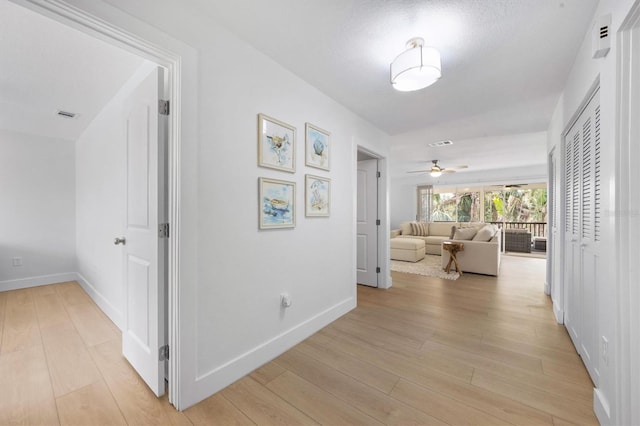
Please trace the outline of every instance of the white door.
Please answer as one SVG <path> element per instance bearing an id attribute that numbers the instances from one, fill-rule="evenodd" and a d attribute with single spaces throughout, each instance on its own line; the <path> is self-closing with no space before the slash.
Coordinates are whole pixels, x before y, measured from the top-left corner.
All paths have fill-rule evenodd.
<path id="1" fill-rule="evenodd" d="M 377 254 L 378 226 L 377 224 L 378 216 L 377 208 L 378 204 L 378 184 L 377 169 L 378 163 L 377 159 L 358 161 L 357 174 L 357 282 L 360 284 L 376 287 L 378 286 L 378 258 Z"/>
<path id="2" fill-rule="evenodd" d="M 565 156 L 565 199 L 566 203 L 565 230 L 565 267 L 564 274 L 566 289 L 565 325 L 576 348 L 580 347 L 582 315 L 581 304 L 582 300 L 579 240 L 580 234 L 581 169 L 580 140 L 581 132 L 578 124 L 566 135 Z"/>
<path id="3" fill-rule="evenodd" d="M 165 361 L 160 361 L 159 350 L 165 343 L 164 277 L 163 268 L 164 245 L 159 237 L 159 217 L 164 209 L 160 205 L 162 198 L 158 196 L 164 189 L 164 167 L 160 165 L 159 137 L 166 133 L 159 127 L 164 125 L 164 120 L 159 119 L 158 101 L 164 85 L 162 69 L 155 69 L 127 99 L 124 114 L 126 134 L 126 211 L 124 255 L 125 305 L 125 325 L 122 344 L 123 354 L 155 394 L 159 396 L 165 393 L 164 372 Z"/>
<path id="4" fill-rule="evenodd" d="M 565 267 L 564 271 L 565 297 L 565 323 L 571 338 L 587 369 L 595 385 L 599 384 L 598 361 L 598 351 L 599 345 L 597 328 L 599 313 L 597 307 L 598 294 L 596 285 L 601 269 L 601 257 L 599 253 L 600 228 L 601 224 L 601 182 L 600 159 L 601 155 L 599 90 L 596 90 L 565 137 L 565 206 L 566 210 L 565 227 Z"/>

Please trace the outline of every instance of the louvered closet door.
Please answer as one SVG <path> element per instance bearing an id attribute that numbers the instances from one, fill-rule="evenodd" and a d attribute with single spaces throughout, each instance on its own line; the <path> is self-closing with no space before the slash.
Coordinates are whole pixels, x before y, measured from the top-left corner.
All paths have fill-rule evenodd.
<path id="1" fill-rule="evenodd" d="M 564 319 L 565 325 L 576 348 L 580 348 L 581 330 L 581 318 L 582 314 L 581 303 L 581 274 L 579 252 L 580 184 L 581 165 L 580 158 L 581 133 L 580 126 L 575 125 L 567 136 L 565 143 L 565 238 L 564 246 L 565 252 L 564 264 L 565 304 L 565 312 Z"/>
<path id="2" fill-rule="evenodd" d="M 600 270 L 599 242 L 600 236 L 601 201 L 600 164 L 600 121 L 599 90 L 596 90 L 586 107 L 566 136 L 564 149 L 565 181 L 565 241 L 564 278 L 566 303 L 565 304 L 565 325 L 596 386 L 599 378 L 597 363 L 598 333 L 597 288 L 596 284 Z"/>

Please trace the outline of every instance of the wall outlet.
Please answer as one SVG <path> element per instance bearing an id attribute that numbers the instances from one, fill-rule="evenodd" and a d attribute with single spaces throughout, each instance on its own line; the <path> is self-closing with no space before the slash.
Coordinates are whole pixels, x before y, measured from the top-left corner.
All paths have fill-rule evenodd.
<path id="1" fill-rule="evenodd" d="M 291 306 L 292 305 L 292 301 L 290 295 L 287 293 L 282 293 L 280 296 L 281 302 L 281 306 L 287 308 Z"/>
<path id="2" fill-rule="evenodd" d="M 602 349 L 602 359 L 604 364 L 608 366 L 609 362 L 609 356 L 608 341 L 606 337 L 602 335 L 602 345 L 601 343 Z"/>
<path id="3" fill-rule="evenodd" d="M 12 265 L 13 267 L 17 267 L 22 266 L 22 257 L 13 257 L 12 260 Z"/>

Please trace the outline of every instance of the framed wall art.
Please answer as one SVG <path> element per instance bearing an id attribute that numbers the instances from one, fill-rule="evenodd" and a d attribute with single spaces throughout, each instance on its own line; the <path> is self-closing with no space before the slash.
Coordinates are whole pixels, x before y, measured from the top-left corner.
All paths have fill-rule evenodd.
<path id="1" fill-rule="evenodd" d="M 296 129 L 292 126 L 263 114 L 258 114 L 258 165 L 264 167 L 276 169 L 294 173 L 295 169 Z"/>
<path id="2" fill-rule="evenodd" d="M 295 227 L 296 205 L 295 201 L 296 195 L 296 183 L 287 181 L 265 178 L 260 177 L 259 180 L 259 229 L 284 228 L 291 228 Z"/>
<path id="3" fill-rule="evenodd" d="M 311 175 L 306 174 L 305 177 L 305 215 L 308 217 L 328 217 L 330 214 L 330 179 L 328 178 Z"/>
<path id="4" fill-rule="evenodd" d="M 305 164 L 308 166 L 330 171 L 330 133 L 313 125 L 310 123 L 306 123 L 305 128 L 305 145 L 306 159 Z"/>

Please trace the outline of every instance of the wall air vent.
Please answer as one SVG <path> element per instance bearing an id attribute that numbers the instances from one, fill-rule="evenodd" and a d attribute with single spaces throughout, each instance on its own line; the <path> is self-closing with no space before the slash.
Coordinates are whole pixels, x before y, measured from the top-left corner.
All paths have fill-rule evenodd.
<path id="1" fill-rule="evenodd" d="M 444 140 L 442 141 L 434 142 L 429 144 L 430 147 L 439 147 L 443 146 L 452 145 L 453 143 L 452 141 L 448 140 Z"/>
<path id="2" fill-rule="evenodd" d="M 592 42 L 593 58 L 601 58 L 606 56 L 610 50 L 610 35 L 611 15 L 609 14 L 597 18 L 592 31 Z"/>
<path id="3" fill-rule="evenodd" d="M 70 112 L 61 110 L 59 110 L 55 113 L 59 116 L 65 118 L 71 119 L 76 118 L 77 114 L 75 113 Z"/>

